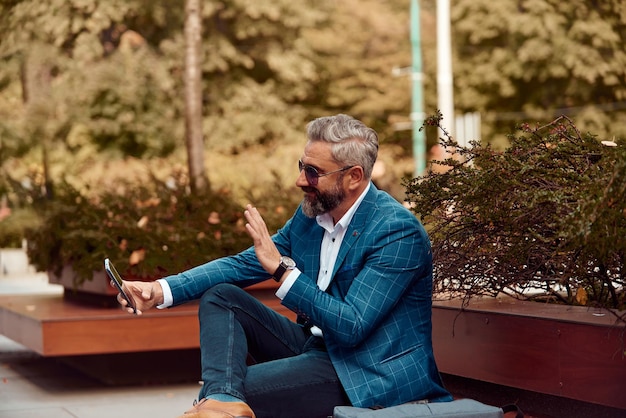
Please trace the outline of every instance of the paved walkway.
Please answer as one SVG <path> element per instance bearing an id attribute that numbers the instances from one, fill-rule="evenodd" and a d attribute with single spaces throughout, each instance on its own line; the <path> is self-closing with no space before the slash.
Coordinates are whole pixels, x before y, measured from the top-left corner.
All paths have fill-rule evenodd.
<path id="1" fill-rule="evenodd" d="M 0 418 L 94 418 L 129 417 L 172 418 L 178 416 L 190 407 L 199 390 L 199 385 L 193 382 L 180 384 L 159 384 L 124 386 L 110 386 L 91 378 L 55 358 L 44 358 L 0 334 Z M 25 294 L 62 294 L 61 286 L 48 284 L 46 275 L 29 272 L 12 273 L 8 276 L 0 274 L 0 295 Z"/>

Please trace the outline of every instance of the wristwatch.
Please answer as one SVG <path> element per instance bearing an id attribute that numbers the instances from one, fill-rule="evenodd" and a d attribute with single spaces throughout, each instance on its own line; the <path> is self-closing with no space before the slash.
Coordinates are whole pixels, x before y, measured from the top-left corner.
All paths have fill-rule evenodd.
<path id="1" fill-rule="evenodd" d="M 289 257 L 285 256 L 281 256 L 279 265 L 275 272 L 273 273 L 273 277 L 275 281 L 280 282 L 283 275 L 287 270 L 294 270 L 296 266 L 295 261 Z"/>

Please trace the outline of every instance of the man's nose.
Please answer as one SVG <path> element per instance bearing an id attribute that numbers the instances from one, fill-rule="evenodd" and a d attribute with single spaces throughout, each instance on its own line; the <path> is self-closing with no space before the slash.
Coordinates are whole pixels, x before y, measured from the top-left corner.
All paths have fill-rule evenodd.
<path id="1" fill-rule="evenodd" d="M 304 170 L 301 170 L 296 180 L 296 186 L 301 187 L 310 186 L 310 184 L 308 182 L 304 173 Z"/>

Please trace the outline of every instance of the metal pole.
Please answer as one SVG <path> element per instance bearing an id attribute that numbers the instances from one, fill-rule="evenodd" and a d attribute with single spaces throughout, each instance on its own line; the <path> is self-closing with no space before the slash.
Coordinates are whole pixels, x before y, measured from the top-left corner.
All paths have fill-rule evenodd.
<path id="1" fill-rule="evenodd" d="M 426 164 L 426 144 L 425 133 L 420 129 L 425 118 L 423 109 L 422 74 L 421 40 L 420 31 L 420 25 L 419 0 L 411 0 L 411 8 L 410 12 L 411 28 L 412 62 L 412 104 L 411 117 L 412 125 L 413 153 L 415 168 L 415 177 L 425 174 Z"/>
<path id="2" fill-rule="evenodd" d="M 451 45 L 450 0 L 437 0 L 437 7 L 436 11 L 437 19 L 437 80 L 438 106 L 443 116 L 442 125 L 451 136 L 455 136 L 454 128 L 455 122 L 453 95 L 453 81 L 452 64 Z"/>

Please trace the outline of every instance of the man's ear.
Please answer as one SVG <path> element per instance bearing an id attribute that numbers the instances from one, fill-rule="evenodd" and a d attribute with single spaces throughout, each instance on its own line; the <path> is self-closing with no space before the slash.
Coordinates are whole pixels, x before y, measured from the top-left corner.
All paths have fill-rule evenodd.
<path id="1" fill-rule="evenodd" d="M 362 183 L 365 177 L 364 176 L 364 172 L 362 167 L 360 166 L 355 166 L 350 169 L 348 173 L 349 177 L 349 188 L 352 189 L 357 189 Z"/>

